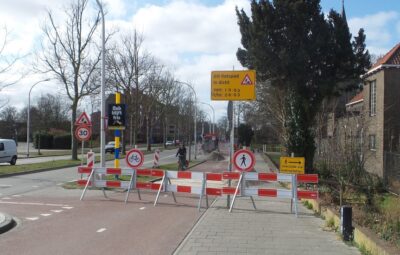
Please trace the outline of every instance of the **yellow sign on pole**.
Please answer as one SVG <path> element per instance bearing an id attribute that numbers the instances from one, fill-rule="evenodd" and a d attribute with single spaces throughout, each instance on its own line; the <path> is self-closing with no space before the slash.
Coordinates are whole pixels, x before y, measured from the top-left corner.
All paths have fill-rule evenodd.
<path id="1" fill-rule="evenodd" d="M 211 76 L 211 100 L 230 100 L 235 101 L 252 100 L 256 99 L 255 87 L 256 79 L 256 74 L 254 70 L 247 70 L 243 71 L 212 71 Z"/>
<path id="2" fill-rule="evenodd" d="M 280 173 L 295 174 L 304 174 L 305 170 L 305 158 L 303 157 L 280 157 Z"/>

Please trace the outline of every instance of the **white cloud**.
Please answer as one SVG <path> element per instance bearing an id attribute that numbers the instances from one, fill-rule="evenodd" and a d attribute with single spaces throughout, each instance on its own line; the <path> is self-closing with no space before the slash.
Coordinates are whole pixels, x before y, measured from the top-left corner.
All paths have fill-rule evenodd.
<path id="1" fill-rule="evenodd" d="M 364 28 L 367 42 L 367 46 L 371 53 L 376 54 L 383 54 L 387 52 L 387 50 L 395 45 L 391 45 L 394 39 L 394 32 L 392 28 L 391 24 L 395 24 L 400 21 L 400 13 L 393 11 L 388 12 L 379 12 L 375 14 L 369 15 L 362 17 L 358 17 L 350 19 L 348 23 L 350 28 L 351 33 L 355 36 L 357 35 L 360 28 Z"/>

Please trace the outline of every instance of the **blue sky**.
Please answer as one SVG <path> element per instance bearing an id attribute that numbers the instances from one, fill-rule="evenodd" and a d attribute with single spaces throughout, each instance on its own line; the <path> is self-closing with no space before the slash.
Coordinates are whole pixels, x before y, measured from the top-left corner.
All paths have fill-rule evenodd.
<path id="1" fill-rule="evenodd" d="M 108 28 L 119 27 L 120 34 L 136 28 L 144 35 L 144 48 L 163 63 L 180 80 L 192 83 L 201 102 L 211 103 L 216 109 L 218 117 L 226 114 L 226 102 L 210 101 L 210 73 L 214 70 L 223 70 L 242 69 L 236 58 L 235 54 L 240 44 L 240 36 L 234 7 L 244 8 L 249 14 L 249 0 L 103 0 L 107 10 L 106 23 Z M 350 29 L 353 35 L 357 34 L 359 28 L 364 27 L 367 38 L 367 47 L 372 54 L 381 55 L 387 52 L 400 41 L 400 0 L 345 0 L 346 14 Z M 41 32 L 40 26 L 44 20 L 45 10 L 50 9 L 57 13 L 57 17 L 62 18 L 62 8 L 68 0 L 0 0 L 0 27 L 6 25 L 12 36 L 12 42 L 6 50 L 11 54 L 29 54 L 34 50 L 34 46 L 40 44 Z M 29 88 L 36 81 L 44 78 L 32 76 L 22 80 L 16 85 L 0 92 L 0 98 L 16 98 L 13 102 L 19 109 L 26 105 Z M 328 13 L 331 8 L 341 12 L 342 0 L 322 0 L 321 4 L 323 13 Z M 47 93 L 46 86 L 44 82 L 32 92 L 33 97 L 37 97 L 42 93 Z M 94 11 L 97 7 L 94 0 L 90 0 L 90 6 Z M 21 67 L 28 66 L 30 62 L 28 57 L 25 62 L 20 63 Z"/>

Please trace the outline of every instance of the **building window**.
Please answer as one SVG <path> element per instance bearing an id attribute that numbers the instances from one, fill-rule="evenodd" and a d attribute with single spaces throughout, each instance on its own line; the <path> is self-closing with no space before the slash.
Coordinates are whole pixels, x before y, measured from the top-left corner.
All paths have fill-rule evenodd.
<path id="1" fill-rule="evenodd" d="M 372 150 L 376 150 L 376 136 L 374 135 L 369 135 L 369 149 Z"/>
<path id="2" fill-rule="evenodd" d="M 376 80 L 370 82 L 370 116 L 375 116 L 376 114 Z"/>

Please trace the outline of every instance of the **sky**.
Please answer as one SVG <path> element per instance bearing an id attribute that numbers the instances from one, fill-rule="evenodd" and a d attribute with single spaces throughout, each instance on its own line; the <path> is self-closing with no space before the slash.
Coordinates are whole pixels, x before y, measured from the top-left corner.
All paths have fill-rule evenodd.
<path id="1" fill-rule="evenodd" d="M 236 51 L 240 46 L 240 35 L 235 12 L 235 7 L 243 8 L 249 15 L 250 0 L 104 0 L 106 11 L 106 28 L 110 29 L 117 26 L 123 29 L 136 29 L 143 34 L 144 40 L 143 44 L 144 48 L 168 67 L 178 80 L 190 83 L 194 86 L 199 102 L 209 103 L 216 109 L 216 119 L 226 115 L 226 101 L 210 101 L 210 76 L 212 70 L 243 70 L 236 58 Z M 6 27 L 10 34 L 9 43 L 5 50 L 6 54 L 25 56 L 18 64 L 18 69 L 25 70 L 34 64 L 32 60 L 32 52 L 37 49 L 42 37 L 41 26 L 44 21 L 46 10 L 51 10 L 62 17 L 62 7 L 67 4 L 69 0 L 0 0 L 0 28 Z M 400 41 L 400 0 L 345 0 L 345 6 L 346 14 L 351 33 L 355 36 L 360 28 L 364 28 L 367 37 L 366 44 L 370 53 L 378 56 L 386 53 Z M 20 81 L 16 84 L 5 89 L 0 92 L 0 99 L 9 99 L 9 104 L 21 109 L 27 105 L 29 90 L 33 84 L 43 78 L 36 75 L 31 74 Z M 40 83 L 32 90 L 31 99 L 33 105 L 37 98 L 46 93 L 57 93 L 62 96 L 63 92 L 61 87 L 53 81 Z M 342 7 L 342 0 L 321 0 L 322 11 L 327 14 L 331 8 L 340 12 Z M 92 110 L 89 104 L 82 103 L 80 107 L 90 113 Z M 92 0 L 89 6 L 92 10 L 97 10 L 96 2 Z M 205 104 L 198 104 L 206 113 L 211 111 Z"/>

